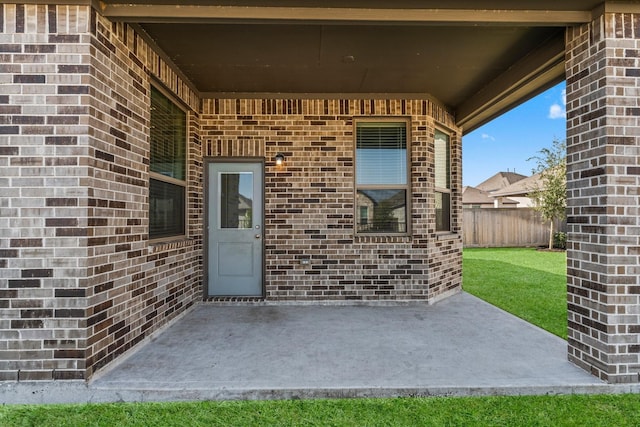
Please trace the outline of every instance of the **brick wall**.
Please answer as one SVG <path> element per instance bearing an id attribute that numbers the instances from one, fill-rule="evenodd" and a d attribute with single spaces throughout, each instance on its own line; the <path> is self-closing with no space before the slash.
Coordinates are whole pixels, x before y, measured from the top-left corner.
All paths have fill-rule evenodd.
<path id="1" fill-rule="evenodd" d="M 88 56 L 89 48 L 85 22 L 76 17 L 80 9 L 0 4 L 3 27 L 0 36 L 0 139 L 0 178 L 2 191 L 0 221 L 0 306 L 3 312 L 0 321 L 0 379 L 24 379 L 81 378 L 85 367 L 86 331 L 84 327 L 86 293 L 80 281 L 87 277 L 87 226 L 89 189 L 86 183 L 90 153 L 88 142 L 89 108 L 80 101 L 87 93 Z"/>
<path id="2" fill-rule="evenodd" d="M 202 188 L 201 147 L 199 137 L 198 97 L 152 49 L 128 25 L 112 23 L 92 11 L 91 20 L 92 71 L 91 80 L 95 96 L 89 101 L 95 110 L 90 127 L 90 146 L 95 149 L 89 165 L 89 185 L 93 193 L 89 200 L 89 219 L 95 222 L 91 230 L 93 234 L 87 243 L 89 250 L 87 286 L 88 367 L 92 370 L 100 368 L 201 298 L 202 265 Z M 148 214 L 149 100 L 150 74 L 189 107 L 188 178 L 188 239 L 166 244 L 148 244 Z"/>
<path id="3" fill-rule="evenodd" d="M 276 300 L 343 300 L 412 299 L 433 301 L 459 289 L 461 277 L 461 207 L 460 140 L 450 114 L 428 100 L 200 100 L 192 88 L 131 27 L 106 20 L 88 6 L 61 6 L 0 4 L 0 174 L 0 342 L 0 380 L 85 379 L 202 298 L 203 238 L 203 156 L 264 156 L 266 160 L 266 269 L 267 297 Z M 354 117 L 409 117 L 411 121 L 411 236 L 400 237 L 354 236 L 353 139 Z M 147 233 L 148 220 L 149 92 L 152 79 L 170 92 L 189 109 L 188 206 L 188 238 L 177 242 L 149 244 Z M 433 137 L 436 124 L 452 129 L 454 235 L 438 235 L 435 230 Z M 279 150 L 287 154 L 286 167 L 276 170 L 272 158 Z M 299 264 L 302 257 L 310 257 L 309 266 Z"/>
<path id="4" fill-rule="evenodd" d="M 568 138 L 567 142 L 568 202 L 568 261 L 569 359 L 604 380 L 614 383 L 638 382 L 640 370 L 640 238 L 639 204 L 640 168 L 640 152 L 638 140 L 640 125 L 640 15 L 607 13 L 588 25 L 567 29 L 567 90 Z"/>
<path id="5" fill-rule="evenodd" d="M 225 157 L 262 156 L 266 157 L 265 202 L 266 297 L 275 300 L 430 300 L 459 289 L 461 282 L 461 209 L 460 138 L 452 134 L 454 230 L 457 234 L 438 237 L 435 230 L 434 170 L 433 143 L 436 124 L 456 130 L 452 117 L 432 102 L 419 100 L 252 100 L 204 100 L 201 121 L 205 157 Z M 411 119 L 411 235 L 402 237 L 354 236 L 354 119 L 360 117 L 405 117 Z M 272 160 L 278 151 L 286 154 L 285 166 L 277 168 Z M 310 265 L 301 265 L 302 258 L 310 258 Z"/>
<path id="6" fill-rule="evenodd" d="M 130 27 L 103 19 L 87 6 L 0 5 L 0 136 L 0 186 L 3 190 L 0 206 L 0 380 L 86 379 L 95 371 L 201 298 L 202 214 L 202 177 L 197 96 Z M 195 112 L 189 113 L 189 239 L 177 243 L 149 245 L 147 237 L 148 211 L 149 96 L 150 74 L 155 77 Z"/>

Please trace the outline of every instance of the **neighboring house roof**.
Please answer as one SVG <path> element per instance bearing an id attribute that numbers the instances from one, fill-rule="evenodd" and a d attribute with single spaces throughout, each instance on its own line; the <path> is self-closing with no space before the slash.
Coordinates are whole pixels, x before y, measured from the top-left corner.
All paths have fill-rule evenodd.
<path id="1" fill-rule="evenodd" d="M 463 188 L 462 198 L 463 200 L 463 205 L 467 205 L 471 204 L 478 205 L 476 204 L 487 205 L 493 205 L 495 201 L 495 198 L 485 191 L 479 189 L 475 187 L 467 186 Z M 503 205 L 507 205 L 512 204 L 517 205 L 519 202 L 506 198 L 501 201 Z"/>
<path id="2" fill-rule="evenodd" d="M 253 204 L 253 201 L 247 197 L 240 194 L 238 196 L 239 201 L 238 208 L 244 210 L 252 208 Z"/>
<path id="3" fill-rule="evenodd" d="M 517 182 L 526 178 L 526 176 L 513 172 L 498 172 L 498 173 L 489 178 L 478 185 L 474 188 L 487 192 L 492 192 L 500 190 L 509 186 Z"/>
<path id="4" fill-rule="evenodd" d="M 485 192 L 475 187 L 465 186 L 462 194 L 463 204 L 494 204 L 494 199 Z"/>
<path id="5" fill-rule="evenodd" d="M 400 207 L 406 206 L 406 200 L 404 192 L 393 189 L 394 190 L 361 190 L 358 192 L 368 199 L 375 205 L 385 202 L 387 202 L 392 209 L 396 209 Z"/>
<path id="6" fill-rule="evenodd" d="M 542 186 L 541 177 L 539 173 L 520 180 L 500 190 L 491 193 L 491 195 L 495 197 L 522 196 L 526 196 L 533 190 L 538 188 Z"/>

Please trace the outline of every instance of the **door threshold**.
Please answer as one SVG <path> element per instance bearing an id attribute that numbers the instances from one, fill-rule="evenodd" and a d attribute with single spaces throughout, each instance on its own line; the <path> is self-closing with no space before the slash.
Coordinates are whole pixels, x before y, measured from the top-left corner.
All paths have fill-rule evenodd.
<path id="1" fill-rule="evenodd" d="M 220 303 L 260 303 L 265 301 L 265 297 L 261 296 L 210 296 L 205 299 L 205 302 Z"/>

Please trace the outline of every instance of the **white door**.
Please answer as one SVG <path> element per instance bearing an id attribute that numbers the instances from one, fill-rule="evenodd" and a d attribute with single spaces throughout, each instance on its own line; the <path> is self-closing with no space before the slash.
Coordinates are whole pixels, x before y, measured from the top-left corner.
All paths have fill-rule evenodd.
<path id="1" fill-rule="evenodd" d="M 208 260 L 208 292 L 210 296 L 263 296 L 263 164 L 259 162 L 213 162 L 208 165 Z"/>

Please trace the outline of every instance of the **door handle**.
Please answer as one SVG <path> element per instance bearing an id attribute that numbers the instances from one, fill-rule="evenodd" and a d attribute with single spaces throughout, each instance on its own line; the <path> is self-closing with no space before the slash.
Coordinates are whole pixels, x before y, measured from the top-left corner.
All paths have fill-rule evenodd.
<path id="1" fill-rule="evenodd" d="M 261 237 L 261 234 L 255 234 L 255 238 L 258 239 L 262 238 Z"/>

